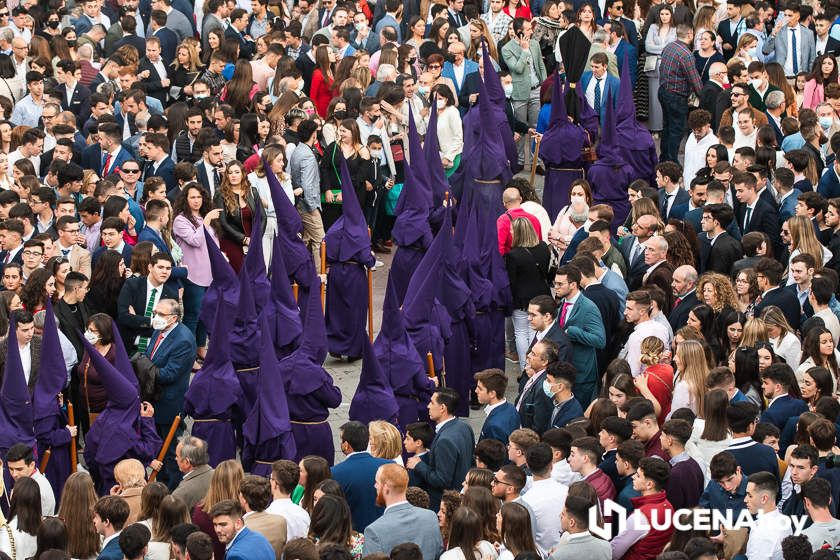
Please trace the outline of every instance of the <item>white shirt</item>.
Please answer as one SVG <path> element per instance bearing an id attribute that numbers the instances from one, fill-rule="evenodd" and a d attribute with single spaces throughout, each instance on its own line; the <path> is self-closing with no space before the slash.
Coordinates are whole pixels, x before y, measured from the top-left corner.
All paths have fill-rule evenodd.
<path id="1" fill-rule="evenodd" d="M 668 343 L 668 334 L 667 330 L 662 324 L 651 319 L 637 324 L 627 341 L 619 356 L 623 354 L 630 366 L 632 375 L 635 377 L 642 373 L 642 366 L 640 361 L 641 351 L 640 347 L 643 340 L 649 336 L 654 336 L 662 340 L 663 344 L 667 347 Z"/>
<path id="2" fill-rule="evenodd" d="M 31 342 L 20 348 L 19 352 L 24 374 L 27 384 L 28 384 L 30 379 L 31 373 Z"/>
<path id="3" fill-rule="evenodd" d="M 781 340 L 778 338 L 771 338 L 769 341 L 773 347 L 775 354 L 783 358 L 788 365 L 796 370 L 800 364 L 801 352 L 801 341 L 792 333 L 788 332 Z"/>
<path id="4" fill-rule="evenodd" d="M 787 27 L 787 56 L 784 62 L 784 66 L 785 76 L 794 76 L 797 72 L 794 71 L 793 62 L 793 37 L 796 36 L 796 54 L 801 58 L 801 54 L 803 46 L 801 31 L 798 23 L 794 28 Z M 807 71 L 806 69 L 798 68 L 798 71 Z"/>
<path id="5" fill-rule="evenodd" d="M 563 459 L 555 463 L 552 466 L 551 478 L 559 483 L 569 486 L 575 482 L 582 480 L 584 478 L 578 473 L 572 471 L 568 463 L 567 459 Z"/>
<path id="6" fill-rule="evenodd" d="M 759 513 L 755 526 L 751 529 L 746 549 L 746 555 L 749 560 L 783 560 L 781 545 L 782 540 L 791 534 L 789 519 L 775 508 L 767 513 Z"/>
<path id="7" fill-rule="evenodd" d="M 310 518 L 309 514 L 302 508 L 298 505 L 293 503 L 290 498 L 280 498 L 275 500 L 267 507 L 266 512 L 272 514 L 280 515 L 286 519 L 287 531 L 287 542 L 296 538 L 305 538 L 308 533 Z"/>
<path id="8" fill-rule="evenodd" d="M 693 133 L 688 134 L 685 146 L 685 152 L 683 178 L 683 183 L 687 189 L 699 170 L 706 166 L 706 153 L 709 147 L 719 143 L 718 138 L 710 132 L 698 141 Z"/>
<path id="9" fill-rule="evenodd" d="M 455 418 L 456 417 L 451 417 L 439 423 L 435 426 L 435 429 L 436 433 L 439 433 L 443 426 L 447 423 L 454 420 Z"/>
<path id="10" fill-rule="evenodd" d="M 159 76 L 161 80 L 166 79 L 168 75 L 165 64 L 159 56 L 158 59 L 155 63 L 150 60 L 151 63 L 157 71 Z"/>
<path id="11" fill-rule="evenodd" d="M 42 510 L 42 516 L 51 516 L 55 513 L 56 502 L 52 488 L 47 478 L 41 472 L 37 470 L 29 477 L 38 483 L 40 491 Z"/>
<path id="12" fill-rule="evenodd" d="M 8 522 L 15 544 L 16 560 L 21 560 L 33 557 L 37 550 L 37 540 L 35 535 L 31 535 L 18 529 L 18 522 L 16 517 Z M 12 547 L 9 541 L 8 532 L 6 529 L 0 529 L 0 550 L 12 557 Z"/>
<path id="13" fill-rule="evenodd" d="M 557 320 L 556 319 L 550 323 L 543 331 L 536 331 L 535 334 L 537 341 L 541 341 L 546 335 L 553 327 Z M 558 319 L 559 317 L 559 310 L 558 312 Z M 567 318 L 568 316 L 568 310 L 567 312 Z M 569 311 L 571 308 L 569 306 Z"/>
<path id="14" fill-rule="evenodd" d="M 453 71 L 456 81 L 459 86 L 463 84 L 464 79 L 465 75 L 465 69 L 466 65 L 464 60 L 461 65 L 452 64 Z"/>
<path id="15" fill-rule="evenodd" d="M 605 83 L 606 74 L 599 79 L 593 74 L 585 93 L 586 101 L 594 111 L 595 105 L 595 94 L 596 84 L 600 84 L 601 91 L 599 103 L 602 105 L 606 102 L 605 90 Z"/>
<path id="16" fill-rule="evenodd" d="M 564 485 L 551 478 L 542 480 L 534 480 L 528 492 L 522 498 L 534 511 L 536 524 L 535 531 L 536 544 L 543 552 L 547 552 L 554 546 L 558 544 L 560 539 L 559 524 L 559 516 L 564 507 L 566 497 L 569 489 Z"/>
<path id="17" fill-rule="evenodd" d="M 506 399 L 503 399 L 497 403 L 493 404 L 489 404 L 485 406 L 484 410 L 485 416 L 489 416 L 493 410 L 506 403 Z"/>

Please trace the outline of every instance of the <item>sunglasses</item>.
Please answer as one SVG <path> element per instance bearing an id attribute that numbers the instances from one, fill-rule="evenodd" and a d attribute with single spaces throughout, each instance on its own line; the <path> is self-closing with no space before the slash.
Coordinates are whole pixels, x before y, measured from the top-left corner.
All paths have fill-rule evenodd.
<path id="1" fill-rule="evenodd" d="M 126 169 L 124 168 L 120 170 L 125 173 L 139 173 L 140 171 L 140 169 Z"/>

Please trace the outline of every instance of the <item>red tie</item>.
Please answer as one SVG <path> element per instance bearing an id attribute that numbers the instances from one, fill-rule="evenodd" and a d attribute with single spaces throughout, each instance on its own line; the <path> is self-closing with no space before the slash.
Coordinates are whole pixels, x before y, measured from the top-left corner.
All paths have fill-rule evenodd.
<path id="1" fill-rule="evenodd" d="M 683 298 L 682 297 L 678 297 L 674 302 L 672 309 L 676 308 L 681 302 Z"/>
<path id="2" fill-rule="evenodd" d="M 565 324 L 568 306 L 572 305 L 568 302 L 564 302 L 562 306 L 562 308 L 560 316 L 560 327 L 563 328 Z"/>
<path id="3" fill-rule="evenodd" d="M 153 358 L 156 351 L 164 338 L 162 334 L 160 334 L 157 339 L 153 347 L 152 351 L 149 358 Z"/>
<path id="4" fill-rule="evenodd" d="M 110 165 L 111 159 L 111 154 L 107 153 L 105 158 L 105 162 L 103 167 L 102 174 L 104 178 L 107 173 L 108 169 Z"/>

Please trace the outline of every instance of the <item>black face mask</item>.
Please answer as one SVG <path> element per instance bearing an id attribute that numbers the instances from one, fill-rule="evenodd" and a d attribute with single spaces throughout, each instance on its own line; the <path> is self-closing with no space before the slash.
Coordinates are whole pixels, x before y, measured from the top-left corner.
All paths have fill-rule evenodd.
<path id="1" fill-rule="evenodd" d="M 54 30 L 58 28 L 60 24 L 60 21 L 59 21 L 52 20 L 47 22 L 47 26 L 52 29 Z"/>
<path id="2" fill-rule="evenodd" d="M 338 110 L 333 113 L 335 118 L 339 120 L 343 120 L 347 118 L 347 114 L 346 110 Z"/>
<path id="3" fill-rule="evenodd" d="M 76 47 L 77 43 L 77 40 L 75 39 L 71 40 L 67 40 L 68 47 L 72 48 Z"/>

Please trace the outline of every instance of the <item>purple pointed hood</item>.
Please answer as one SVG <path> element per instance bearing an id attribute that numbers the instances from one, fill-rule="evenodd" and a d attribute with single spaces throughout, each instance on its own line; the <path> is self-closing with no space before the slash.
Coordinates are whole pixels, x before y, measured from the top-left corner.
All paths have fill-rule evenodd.
<path id="1" fill-rule="evenodd" d="M 616 106 L 616 133 L 618 144 L 623 150 L 646 151 L 655 144 L 649 130 L 635 119 L 635 105 L 633 97 L 633 88 L 630 73 L 628 69 L 629 62 L 625 53 L 620 72 L 620 84 Z"/>
<path id="2" fill-rule="evenodd" d="M 244 266 L 240 271 L 239 280 L 239 300 L 233 326 L 229 331 L 231 350 L 231 358 L 234 364 L 241 366 L 251 365 L 256 362 L 253 347 L 254 342 L 259 334 L 259 316 L 256 309 L 250 278 Z"/>
<path id="3" fill-rule="evenodd" d="M 266 260 L 265 260 L 261 235 L 252 236 L 253 242 L 248 245 L 248 252 L 244 260 L 244 267 L 247 271 L 251 281 L 255 304 L 258 311 L 262 311 L 268 300 L 271 287 L 266 272 Z M 254 212 L 251 232 L 262 232 L 262 220 L 261 211 Z M 257 204 L 261 204 L 258 196 Z"/>
<path id="4" fill-rule="evenodd" d="M 105 388 L 108 400 L 105 408 L 99 415 L 87 434 L 87 440 L 96 444 L 96 460 L 100 465 L 113 463 L 124 457 L 127 451 L 141 439 L 135 426 L 139 419 L 141 399 L 135 386 L 130 383 L 125 374 L 119 371 L 82 336 L 82 343 Z"/>
<path id="5" fill-rule="evenodd" d="M 484 81 L 478 80 L 479 94 L 477 106 L 473 107 L 470 112 L 477 111 L 478 120 L 474 122 L 475 129 L 474 134 L 467 134 L 465 125 L 465 143 L 462 158 L 462 166 L 466 165 L 465 170 L 468 176 L 479 180 L 490 181 L 500 179 L 504 184 L 511 178 L 512 174 L 504 141 L 499 126 L 501 122 L 495 117 L 493 104 L 489 97 Z"/>
<path id="6" fill-rule="evenodd" d="M 322 366 L 327 354 L 327 337 L 319 290 L 313 290 L 308 291 L 308 300 L 305 309 L 306 315 L 303 319 L 303 332 L 300 345 L 291 355 L 281 360 L 280 364 L 283 371 L 288 395 L 307 395 L 321 386 L 325 377 L 331 377 Z"/>
<path id="7" fill-rule="evenodd" d="M 0 384 L 0 444 L 0 450 L 7 450 L 17 443 L 35 444 L 35 437 L 33 424 L 34 414 L 31 398 L 22 365 L 16 337 L 16 324 L 13 318 L 9 326 L 8 341 L 9 341 L 2 384 Z"/>
<path id="8" fill-rule="evenodd" d="M 129 357 L 121 336 L 116 336 L 119 332 L 117 323 L 115 319 L 111 318 L 112 328 L 112 332 L 116 334 L 113 338 L 114 356 L 114 367 L 124 375 L 135 388 L 139 391 L 139 382 L 135 373 L 134 367 Z"/>
<path id="9" fill-rule="evenodd" d="M 374 350 L 385 375 L 394 389 L 410 386 L 415 375 L 423 375 L 426 371 L 426 364 L 420 357 L 406 330 L 405 324 L 395 288 L 390 282 L 386 289 L 385 299 L 383 304 L 382 321 L 379 333 L 374 342 Z"/>
<path id="10" fill-rule="evenodd" d="M 342 201 L 342 214 L 332 225 L 325 235 L 327 258 L 330 262 L 342 262 L 355 261 L 368 265 L 372 265 L 376 262 L 371 253 L 371 241 L 368 231 L 368 227 L 352 182 L 345 157 L 341 156 L 340 164 Z"/>
<path id="11" fill-rule="evenodd" d="M 619 147 L 617 141 L 615 127 L 615 112 L 611 92 L 607 92 L 604 121 L 600 141 L 596 149 L 598 157 L 598 162 L 611 166 L 622 166 L 626 163 L 620 154 Z"/>
<path id="12" fill-rule="evenodd" d="M 402 247 L 415 246 L 426 248 L 431 243 L 433 238 L 428 219 L 432 201 L 432 192 L 429 175 L 420 146 L 420 140 L 415 127 L 412 113 L 410 111 L 409 120 L 409 149 L 410 165 L 404 166 L 405 178 L 403 187 L 395 210 L 396 218 L 392 231 L 392 236 L 397 245 Z"/>
<path id="13" fill-rule="evenodd" d="M 585 134 L 582 128 L 569 120 L 565 100 L 564 85 L 556 71 L 553 76 L 553 83 L 550 121 L 548 128 L 545 132 L 541 143 L 539 156 L 550 165 L 561 166 L 579 164 L 585 141 Z"/>
<path id="14" fill-rule="evenodd" d="M 445 197 L 445 193 L 449 190 L 449 186 L 441 160 L 440 156 L 438 139 L 437 134 L 437 124 L 438 118 L 437 111 L 432 110 L 430 113 L 423 149 L 429 173 L 431 183 L 433 199 L 433 208 L 438 208 L 443 204 Z M 436 94 L 432 96 L 431 103 L 432 108 L 436 106 Z"/>
<path id="15" fill-rule="evenodd" d="M 217 313 L 212 327 L 207 354 L 201 369 L 196 373 L 185 394 L 185 408 L 192 417 L 203 419 L 224 416 L 238 402 L 242 394 L 240 383 L 230 358 L 230 351 L 228 335 L 229 319 L 221 308 Z M 219 387 L 224 387 L 224 391 L 220 391 Z"/>
<path id="16" fill-rule="evenodd" d="M 569 87 L 573 88 L 578 100 L 579 107 L 578 114 L 578 122 L 589 134 L 590 139 L 593 144 L 596 142 L 599 132 L 599 117 L 585 100 L 585 92 L 581 86 L 580 81 L 575 84 L 569 84 Z"/>
<path id="17" fill-rule="evenodd" d="M 211 284 L 204 294 L 201 303 L 200 318 L 207 325 L 213 324 L 217 310 L 221 305 L 226 311 L 233 311 L 237 306 L 239 283 L 235 272 L 219 248 L 216 241 L 207 228 L 203 226 L 203 231 L 208 252 L 208 256 L 212 277 Z"/>
<path id="18" fill-rule="evenodd" d="M 385 374 L 369 340 L 365 337 L 363 352 L 363 359 L 359 382 L 349 408 L 349 420 L 358 421 L 366 424 L 374 420 L 384 420 L 395 424 L 399 408 L 393 389 L 388 378 Z"/>
<path id="19" fill-rule="evenodd" d="M 57 396 L 64 388 L 67 382 L 67 370 L 64 360 L 52 305 L 50 299 L 47 297 L 42 340 L 42 348 L 38 379 L 34 393 L 34 419 L 48 418 L 60 412 Z M 117 333 L 115 339 L 120 337 Z"/>
<path id="20" fill-rule="evenodd" d="M 275 350 L 287 352 L 286 348 L 300 338 L 302 331 L 302 326 L 299 308 L 295 300 L 289 280 L 279 236 L 276 236 L 273 243 L 273 253 L 271 267 L 271 303 L 272 314 L 266 317 L 270 334 L 275 345 Z"/>
<path id="21" fill-rule="evenodd" d="M 254 446 L 259 446 L 271 440 L 281 438 L 286 444 L 282 450 L 282 457 L 290 457 L 295 455 L 296 451 L 289 415 L 289 410 L 285 392 L 283 388 L 283 374 L 277 360 L 271 338 L 267 336 L 262 336 L 260 342 L 259 361 L 260 365 L 259 382 L 259 392 L 255 403 L 243 426 L 243 436 L 248 443 Z M 269 328 L 264 317 L 261 327 L 261 332 L 267 332 Z"/>
<path id="22" fill-rule="evenodd" d="M 482 58 L 481 63 L 483 66 L 483 79 L 485 88 L 489 99 L 491 103 L 504 111 L 504 107 L 506 98 L 500 78 L 496 70 L 493 65 L 485 37 L 481 36 Z"/>
<path id="23" fill-rule="evenodd" d="M 442 274 L 437 296 L 452 318 L 473 314 L 474 310 L 470 298 L 471 294 L 468 286 L 458 272 L 460 265 L 460 256 L 461 252 L 458 247 L 452 231 L 452 209 L 451 205 L 445 208 L 444 219 L 440 230 L 449 232 L 449 236 L 445 243 Z"/>
<path id="24" fill-rule="evenodd" d="M 442 270 L 442 261 L 444 257 L 446 244 L 451 240 L 451 226 L 448 228 L 442 227 L 437 234 L 410 279 L 403 304 L 403 313 L 406 324 L 409 328 L 420 324 L 429 322 L 435 303 L 435 298 L 439 288 Z"/>
<path id="25" fill-rule="evenodd" d="M 464 221 L 463 236 L 461 240 L 461 261 L 463 269 L 463 275 L 470 290 L 471 297 L 476 311 L 486 311 L 490 306 L 493 295 L 493 284 L 485 272 L 485 264 L 482 256 L 477 211 L 471 211 Z M 459 220 L 459 224 L 463 221 Z"/>

